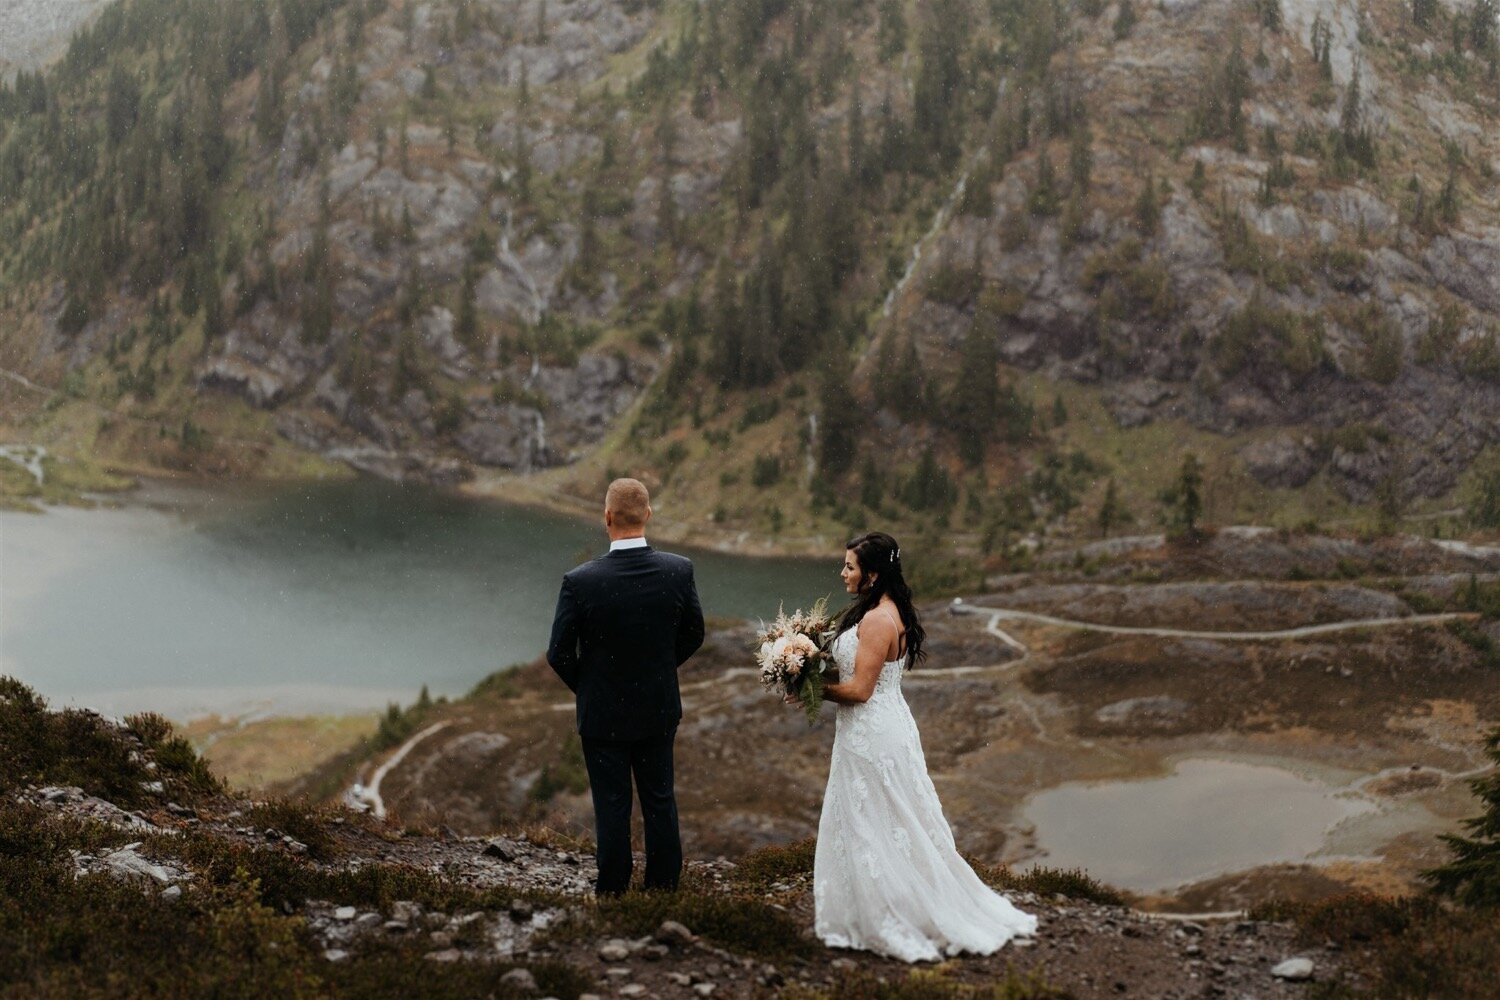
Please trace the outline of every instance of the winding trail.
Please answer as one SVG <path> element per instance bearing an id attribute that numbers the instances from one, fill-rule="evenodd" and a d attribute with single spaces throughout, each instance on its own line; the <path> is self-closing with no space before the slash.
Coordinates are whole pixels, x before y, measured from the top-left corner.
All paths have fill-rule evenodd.
<path id="1" fill-rule="evenodd" d="M 55 395 L 57 390 L 39 384 L 16 372 L 6 369 L 0 368 L 0 375 L 32 390 L 50 395 Z"/>
<path id="2" fill-rule="evenodd" d="M 984 629 L 1024 656 L 1029 655 L 1029 648 L 998 627 L 999 621 L 1012 620 L 1027 621 L 1059 627 L 1116 634 L 1240 641 L 1260 641 L 1290 639 L 1361 629 L 1409 625 L 1439 624 L 1457 620 L 1474 619 L 1477 615 L 1467 612 L 1454 612 L 1362 619 L 1353 619 L 1281 629 L 1248 631 L 1197 630 L 1164 627 L 1121 626 L 1087 622 L 1020 610 L 969 605 L 958 599 L 949 607 L 952 613 L 990 616 Z"/>
<path id="3" fill-rule="evenodd" d="M 386 808 L 380 793 L 380 786 L 385 776 L 404 759 L 407 754 L 420 742 L 436 732 L 451 724 L 452 720 L 445 720 L 429 726 L 413 735 L 375 771 L 368 786 L 357 783 L 345 793 L 346 801 L 368 805 L 376 818 L 386 818 Z"/>

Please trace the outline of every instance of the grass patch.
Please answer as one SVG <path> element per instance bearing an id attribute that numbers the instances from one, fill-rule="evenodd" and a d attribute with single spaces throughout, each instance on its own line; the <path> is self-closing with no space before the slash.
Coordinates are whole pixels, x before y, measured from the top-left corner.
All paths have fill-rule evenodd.
<path id="1" fill-rule="evenodd" d="M 224 887 L 247 877 L 255 883 L 260 902 L 274 908 L 300 908 L 309 898 L 385 910 L 398 900 L 416 901 L 431 909 L 503 910 L 517 897 L 541 906 L 571 905 L 572 899 L 557 893 L 511 889 L 478 891 L 422 869 L 400 864 L 371 864 L 351 869 L 325 869 L 278 849 L 244 844 L 191 833 L 182 836 L 148 835 L 143 845 L 149 855 L 179 858 L 197 873 L 198 881 Z"/>
<path id="2" fill-rule="evenodd" d="M 653 934 L 665 920 L 674 920 L 721 947 L 739 953 L 780 961 L 797 958 L 810 958 L 819 952 L 822 946 L 804 935 L 802 927 L 786 912 L 750 895 L 713 888 L 695 888 L 690 882 L 674 893 L 634 890 L 619 897 L 594 900 L 583 912 L 577 912 L 547 933 L 556 940 L 569 940 L 606 935 L 637 937 Z"/>
<path id="3" fill-rule="evenodd" d="M 809 838 L 787 845 L 762 848 L 744 856 L 730 875 L 731 883 L 748 891 L 768 892 L 775 883 L 789 878 L 812 874 L 816 847 L 816 838 Z"/>
<path id="4" fill-rule="evenodd" d="M 1368 989 L 1360 993 L 1345 991 L 1326 995 L 1348 997 L 1439 997 L 1476 1000 L 1495 996 L 1494 971 L 1500 967 L 1500 934 L 1496 933 L 1493 913 L 1457 908 L 1427 896 L 1398 899 L 1356 892 L 1315 903 L 1270 903 L 1251 910 L 1250 919 L 1289 921 L 1297 926 L 1301 940 L 1310 946 L 1321 946 L 1330 940 L 1344 950 L 1364 954 L 1354 962 L 1366 969 Z"/>
<path id="5" fill-rule="evenodd" d="M 334 814 L 332 810 L 314 805 L 304 800 L 277 798 L 251 807 L 247 814 L 248 824 L 291 836 L 307 846 L 311 857 L 321 861 L 332 860 L 342 853 L 337 841 L 327 828 Z"/>
<path id="6" fill-rule="evenodd" d="M 1061 895 L 1071 900 L 1081 900 L 1104 905 L 1125 906 L 1128 899 L 1119 891 L 1100 882 L 1080 869 L 1058 869 L 1037 866 L 1018 874 L 1007 866 L 992 866 L 971 858 L 969 862 L 981 879 L 993 888 L 1003 891 L 1023 891 L 1045 896 Z"/>
<path id="7" fill-rule="evenodd" d="M 1466 620 L 1459 619 L 1448 622 L 1447 627 L 1449 632 L 1476 652 L 1487 667 L 1500 668 L 1500 646 L 1487 634 Z"/>
<path id="8" fill-rule="evenodd" d="M 268 903 L 262 883 L 248 868 L 237 867 L 220 878 L 192 880 L 175 903 L 131 883 L 100 874 L 75 878 L 68 848 L 96 849 L 102 844 L 97 830 L 25 805 L 0 802 L 0 851 L 7 859 L 0 867 L 0 978 L 7 996 L 89 998 L 207 996 L 256 1000 L 260 997 L 521 997 L 501 979 L 514 966 L 503 963 L 434 963 L 421 957 L 430 945 L 416 941 L 367 941 L 355 946 L 356 958 L 344 964 L 328 964 L 302 918 L 284 915 Z M 592 984 L 581 971 L 552 961 L 529 966 L 544 995 L 574 999 Z"/>
<path id="9" fill-rule="evenodd" d="M 175 734 L 169 721 L 150 713 L 128 717 L 123 729 L 88 711 L 72 709 L 50 712 L 44 699 L 15 678 L 0 675 L 0 792 L 12 791 L 29 783 L 73 786 L 129 809 L 149 800 L 148 784 L 161 780 L 164 794 L 187 800 L 223 790 L 187 740 Z"/>

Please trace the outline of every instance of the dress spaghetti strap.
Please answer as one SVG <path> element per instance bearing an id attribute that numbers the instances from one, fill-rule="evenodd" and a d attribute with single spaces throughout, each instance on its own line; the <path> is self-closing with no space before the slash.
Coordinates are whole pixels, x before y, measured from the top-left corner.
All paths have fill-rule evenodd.
<path id="1" fill-rule="evenodd" d="M 888 608 L 881 607 L 881 610 L 885 611 L 887 617 L 891 619 L 897 630 L 898 634 L 898 655 L 896 659 L 899 660 L 904 657 L 905 638 L 906 638 L 904 629 L 899 617 L 892 614 Z"/>

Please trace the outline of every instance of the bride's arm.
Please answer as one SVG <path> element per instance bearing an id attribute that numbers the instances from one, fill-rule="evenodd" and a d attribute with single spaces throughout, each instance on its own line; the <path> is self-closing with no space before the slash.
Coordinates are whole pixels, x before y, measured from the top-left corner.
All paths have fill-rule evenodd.
<path id="1" fill-rule="evenodd" d="M 896 625 L 883 616 L 866 617 L 856 628 L 858 642 L 855 659 L 854 676 L 849 682 L 826 684 L 823 690 L 824 699 L 839 704 L 861 704 L 867 702 L 873 693 L 884 663 L 884 656 L 896 634 Z"/>

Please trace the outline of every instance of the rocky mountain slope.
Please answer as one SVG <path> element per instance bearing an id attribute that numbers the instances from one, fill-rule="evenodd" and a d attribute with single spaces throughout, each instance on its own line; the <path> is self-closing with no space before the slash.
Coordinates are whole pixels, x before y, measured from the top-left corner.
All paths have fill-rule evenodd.
<path id="1" fill-rule="evenodd" d="M 700 525 L 804 538 L 878 517 L 897 525 L 944 521 L 969 540 L 1089 522 L 1113 478 L 1125 509 L 1147 522 L 1182 450 L 1196 450 L 1223 486 L 1209 513 L 1222 519 L 1346 516 L 1352 506 L 1464 508 L 1496 434 L 1500 376 L 1500 150 L 1495 36 L 1486 5 L 1412 5 L 1394 0 L 1186 0 L 1160 5 L 949 0 L 934 6 L 848 0 L 817 9 L 803 0 L 497 2 L 333 0 L 296 8 L 270 0 L 199 18 L 165 0 L 124 0 L 39 84 L 23 79 L 0 100 L 4 193 L 0 365 L 56 392 L 6 385 L 11 432 L 140 466 L 273 474 L 286 444 L 383 475 L 451 482 L 552 469 L 544 489 L 590 496 L 608 473 L 630 470 L 678 491 L 677 516 Z M 143 59 L 126 43 L 158 29 L 155 56 Z M 224 66 L 200 64 L 195 50 L 227 52 Z"/>
<path id="2" fill-rule="evenodd" d="M 78 28 L 96 16 L 107 0 L 71 0 L 61 3 L 50 0 L 5 0 L 0 6 L 0 79 L 10 82 L 20 70 L 33 71 L 48 65 L 65 48 L 69 39 Z"/>

